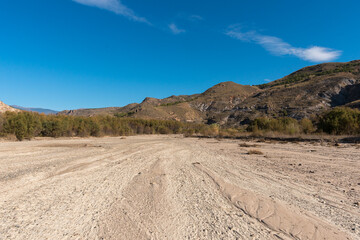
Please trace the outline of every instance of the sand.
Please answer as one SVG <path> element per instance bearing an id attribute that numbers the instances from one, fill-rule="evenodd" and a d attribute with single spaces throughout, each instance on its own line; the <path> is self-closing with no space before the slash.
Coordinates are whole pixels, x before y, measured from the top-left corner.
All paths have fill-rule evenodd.
<path id="1" fill-rule="evenodd" d="M 284 239 L 360 239 L 360 146 L 352 144 L 342 144 L 338 146 L 316 143 L 246 142 L 242 140 L 226 140 L 187 138 L 175 136 L 141 136 L 122 138 L 56 139 L 41 139 L 24 142 L 0 142 L 0 239 Z M 258 150 L 260 154 L 248 154 L 249 150 Z"/>

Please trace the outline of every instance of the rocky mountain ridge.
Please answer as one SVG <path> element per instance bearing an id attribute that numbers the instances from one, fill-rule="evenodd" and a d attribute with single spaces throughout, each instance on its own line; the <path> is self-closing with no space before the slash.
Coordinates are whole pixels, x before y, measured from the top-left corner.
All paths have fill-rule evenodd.
<path id="1" fill-rule="evenodd" d="M 123 117 L 132 117 L 152 119 L 169 119 L 190 122 L 217 123 L 227 125 L 245 124 L 255 118 L 263 116 L 276 117 L 287 116 L 299 119 L 319 114 L 328 109 L 338 106 L 346 106 L 359 108 L 360 104 L 360 60 L 343 63 L 327 63 L 306 67 L 272 82 L 256 86 L 241 85 L 233 82 L 226 82 L 220 83 L 210 88 L 201 94 L 174 96 L 162 99 L 146 97 L 143 102 L 130 104 L 124 107 L 117 107 L 94 109 L 82 109 L 64 111 L 58 114 L 80 116 L 92 116 L 102 114 Z"/>

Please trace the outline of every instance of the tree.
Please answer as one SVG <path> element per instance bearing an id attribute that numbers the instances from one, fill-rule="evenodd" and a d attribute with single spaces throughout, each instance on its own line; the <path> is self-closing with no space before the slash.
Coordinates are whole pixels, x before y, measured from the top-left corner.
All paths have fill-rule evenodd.
<path id="1" fill-rule="evenodd" d="M 16 119 L 14 123 L 15 131 L 14 131 L 16 138 L 20 141 L 22 141 L 26 135 L 27 129 L 26 122 L 25 124 L 24 118 L 19 117 L 19 118 Z"/>
<path id="2" fill-rule="evenodd" d="M 320 118 L 318 124 L 318 129 L 324 132 L 331 134 L 360 134 L 360 111 L 356 109 L 353 109 L 345 107 L 338 107 L 324 113 Z"/>

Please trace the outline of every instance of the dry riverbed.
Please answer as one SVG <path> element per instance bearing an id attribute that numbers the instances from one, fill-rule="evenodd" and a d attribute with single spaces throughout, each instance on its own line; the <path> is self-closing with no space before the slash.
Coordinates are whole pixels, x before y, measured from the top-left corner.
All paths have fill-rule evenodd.
<path id="1" fill-rule="evenodd" d="M 226 140 L 187 138 L 180 136 L 138 136 L 125 138 L 57 139 L 42 139 L 25 142 L 0 142 L 0 239 L 177 239 L 360 239 L 360 149 L 358 145 L 344 144 L 338 146 L 316 143 L 246 142 L 239 140 Z"/>

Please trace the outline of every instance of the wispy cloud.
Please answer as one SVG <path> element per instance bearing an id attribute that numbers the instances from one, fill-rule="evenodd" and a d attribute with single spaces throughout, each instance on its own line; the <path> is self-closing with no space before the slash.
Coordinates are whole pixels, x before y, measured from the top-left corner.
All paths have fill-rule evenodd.
<path id="1" fill-rule="evenodd" d="M 146 18 L 140 17 L 135 14 L 133 10 L 124 5 L 120 0 L 72 0 L 77 3 L 89 6 L 96 7 L 110 11 L 128 18 L 128 19 L 139 22 L 150 24 L 150 23 Z"/>
<path id="2" fill-rule="evenodd" d="M 169 28 L 173 34 L 179 34 L 187 32 L 183 29 L 178 28 L 176 24 L 172 23 L 168 25 Z"/>
<path id="3" fill-rule="evenodd" d="M 201 21 L 205 19 L 201 16 L 197 15 L 190 15 L 189 17 L 188 15 L 188 20 L 191 21 Z"/>
<path id="4" fill-rule="evenodd" d="M 231 27 L 227 32 L 226 30 L 226 35 L 242 41 L 251 42 L 258 44 L 274 55 L 292 55 L 297 57 L 303 60 L 314 62 L 322 62 L 329 61 L 333 60 L 337 58 L 341 55 L 342 51 L 340 51 L 324 47 L 314 46 L 306 48 L 302 48 L 294 47 L 288 43 L 277 37 L 264 35 L 257 33 L 259 32 L 253 31 L 244 32 L 238 27 Z"/>

